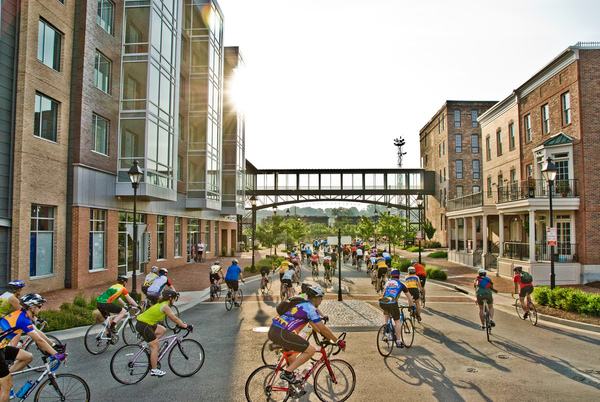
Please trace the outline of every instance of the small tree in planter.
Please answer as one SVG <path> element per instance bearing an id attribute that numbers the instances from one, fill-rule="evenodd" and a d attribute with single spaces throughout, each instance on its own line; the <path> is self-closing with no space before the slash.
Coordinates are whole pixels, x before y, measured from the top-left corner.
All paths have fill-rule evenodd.
<path id="1" fill-rule="evenodd" d="M 562 180 L 556 182 L 556 186 L 557 192 L 561 193 L 562 197 L 566 197 L 571 191 L 570 185 L 568 180 Z"/>

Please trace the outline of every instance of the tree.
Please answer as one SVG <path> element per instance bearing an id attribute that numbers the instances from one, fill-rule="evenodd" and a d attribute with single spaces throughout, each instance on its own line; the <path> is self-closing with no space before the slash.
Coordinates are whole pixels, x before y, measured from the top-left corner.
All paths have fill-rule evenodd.
<path id="1" fill-rule="evenodd" d="M 370 216 L 362 216 L 357 226 L 356 235 L 360 237 L 366 241 L 370 238 L 375 236 L 375 224 Z"/>
<path id="2" fill-rule="evenodd" d="M 301 220 L 296 216 L 290 217 L 286 223 L 287 230 L 287 234 L 289 238 L 299 242 L 308 232 L 308 228 L 305 221 Z"/>
<path id="3" fill-rule="evenodd" d="M 432 240 L 432 239 L 434 235 L 437 230 L 432 224 L 431 221 L 427 220 L 426 222 L 422 224 L 422 228 L 428 240 Z"/>
<path id="4" fill-rule="evenodd" d="M 315 238 L 322 238 L 332 234 L 332 229 L 327 226 L 327 225 L 320 223 L 312 223 L 308 225 L 308 233 L 310 237 L 310 238 L 314 239 Z"/>
<path id="5" fill-rule="evenodd" d="M 277 255 L 277 246 L 285 237 L 285 231 L 286 229 L 284 221 L 284 217 L 275 215 L 274 215 L 267 221 L 263 220 L 262 224 L 257 225 L 256 230 L 256 238 L 264 245 L 269 248 L 274 247 L 274 254 Z"/>
<path id="6" fill-rule="evenodd" d="M 341 229 L 342 236 L 351 236 L 352 238 L 356 237 L 357 233 L 357 227 L 351 219 L 345 218 L 340 221 L 337 221 L 333 223 L 334 234 L 338 232 Z"/>

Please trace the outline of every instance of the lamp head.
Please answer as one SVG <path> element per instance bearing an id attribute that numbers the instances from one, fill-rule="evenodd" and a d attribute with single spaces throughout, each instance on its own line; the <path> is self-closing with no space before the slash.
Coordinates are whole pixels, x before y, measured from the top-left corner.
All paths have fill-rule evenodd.
<path id="1" fill-rule="evenodd" d="M 552 161 L 550 157 L 549 156 L 543 166 L 541 173 L 545 180 L 549 182 L 554 181 L 558 172 L 558 168 L 556 166 Z"/>
<path id="2" fill-rule="evenodd" d="M 139 163 L 136 159 L 130 169 L 129 168 L 128 174 L 133 186 L 137 187 L 141 181 L 144 173 L 143 172 L 139 167 Z"/>

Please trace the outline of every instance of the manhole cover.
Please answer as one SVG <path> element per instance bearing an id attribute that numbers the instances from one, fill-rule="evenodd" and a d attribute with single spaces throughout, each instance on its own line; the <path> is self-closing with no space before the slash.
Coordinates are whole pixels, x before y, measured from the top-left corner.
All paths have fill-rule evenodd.
<path id="1" fill-rule="evenodd" d="M 507 355 L 498 355 L 498 358 L 501 359 L 507 359 L 510 357 Z"/>
<path id="2" fill-rule="evenodd" d="M 479 371 L 475 368 L 467 368 L 467 372 L 477 372 Z"/>

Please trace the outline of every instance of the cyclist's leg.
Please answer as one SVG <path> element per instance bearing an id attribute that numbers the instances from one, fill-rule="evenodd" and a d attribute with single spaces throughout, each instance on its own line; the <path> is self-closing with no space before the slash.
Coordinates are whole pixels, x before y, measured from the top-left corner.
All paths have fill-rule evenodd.
<path id="1" fill-rule="evenodd" d="M 33 359 L 33 355 L 29 352 L 25 350 L 12 347 L 8 346 L 4 350 L 6 360 L 14 360 L 14 364 L 9 368 L 9 372 L 12 373 L 19 371 L 23 369 L 30 364 Z"/>
<path id="2" fill-rule="evenodd" d="M 485 327 L 485 322 L 484 305 L 483 300 L 479 297 L 482 295 L 477 295 L 477 303 L 479 310 L 479 316 L 481 323 L 481 327 Z"/>

